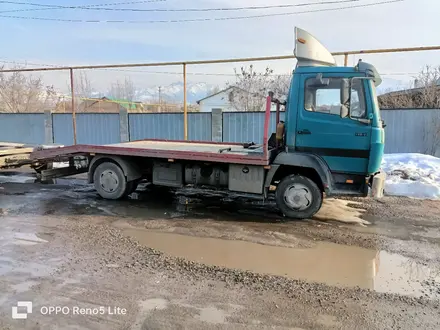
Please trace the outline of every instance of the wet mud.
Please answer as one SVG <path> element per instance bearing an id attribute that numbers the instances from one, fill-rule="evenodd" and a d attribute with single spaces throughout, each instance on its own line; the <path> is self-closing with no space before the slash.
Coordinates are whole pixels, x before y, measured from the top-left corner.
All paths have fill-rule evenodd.
<path id="1" fill-rule="evenodd" d="M 68 328 L 145 329 L 184 327 L 193 329 L 220 328 L 242 329 L 265 328 L 332 329 L 440 328 L 438 316 L 440 297 L 439 261 L 440 205 L 432 201 L 386 198 L 380 201 L 353 199 L 328 199 L 319 213 L 312 219 L 301 221 L 288 221 L 278 213 L 273 201 L 262 201 L 212 194 L 203 198 L 195 191 L 156 191 L 147 186 L 140 186 L 138 191 L 123 201 L 107 201 L 98 197 L 91 186 L 80 178 L 58 180 L 52 184 L 34 183 L 32 175 L 12 173 L 0 177 L 0 329 Z M 32 299 L 37 309 L 45 304 L 83 305 L 88 307 L 115 304 L 130 311 L 127 316 L 75 317 L 45 317 L 34 313 L 27 323 L 13 323 L 10 307 L 18 300 Z"/>

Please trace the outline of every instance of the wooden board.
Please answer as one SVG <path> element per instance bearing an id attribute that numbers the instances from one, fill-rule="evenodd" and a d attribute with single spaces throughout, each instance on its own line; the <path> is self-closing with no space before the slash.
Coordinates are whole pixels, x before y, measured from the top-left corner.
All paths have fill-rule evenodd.
<path id="1" fill-rule="evenodd" d="M 30 154 L 35 150 L 31 147 L 25 147 L 25 145 L 16 143 L 0 142 L 0 169 L 3 168 L 18 167 L 31 162 L 30 158 Z"/>
<path id="2" fill-rule="evenodd" d="M 1 156 L 0 157 L 0 169 L 4 168 L 17 167 L 24 165 L 29 164 L 33 161 L 30 160 L 29 152 L 25 154 Z"/>
<path id="3" fill-rule="evenodd" d="M 25 154 L 29 154 L 33 152 L 34 150 L 34 148 L 0 148 L 0 157 L 3 156 L 12 155 Z"/>
<path id="4" fill-rule="evenodd" d="M 3 147 L 7 147 L 11 148 L 16 147 L 22 147 L 25 145 L 23 144 L 17 143 L 1 142 L 0 140 L 0 148 Z"/>

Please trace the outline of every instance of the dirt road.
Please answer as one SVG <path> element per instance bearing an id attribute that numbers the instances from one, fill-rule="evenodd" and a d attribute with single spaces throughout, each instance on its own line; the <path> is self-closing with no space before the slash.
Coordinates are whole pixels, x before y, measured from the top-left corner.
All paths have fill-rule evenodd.
<path id="1" fill-rule="evenodd" d="M 238 199 L 223 200 L 215 196 L 202 200 L 190 191 L 174 194 L 146 190 L 137 192 L 131 199 L 116 202 L 99 199 L 91 188 L 82 180 L 61 180 L 51 185 L 36 184 L 29 174 L 11 173 L 0 178 L 0 329 L 308 329 L 440 329 L 440 273 L 440 202 L 385 197 L 382 201 L 364 200 L 328 200 L 316 219 L 298 222 L 285 222 L 271 206 Z M 12 308 L 19 301 L 32 301 L 32 313 L 25 319 L 12 319 Z M 27 307 L 17 307 L 20 318 Z"/>

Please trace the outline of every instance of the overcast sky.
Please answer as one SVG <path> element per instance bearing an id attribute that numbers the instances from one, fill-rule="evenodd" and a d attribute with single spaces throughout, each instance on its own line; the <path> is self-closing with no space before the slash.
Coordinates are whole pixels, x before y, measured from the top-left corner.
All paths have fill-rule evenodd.
<path id="1" fill-rule="evenodd" d="M 284 55 L 293 53 L 293 32 L 295 26 L 308 30 L 331 51 L 440 45 L 439 23 L 440 1 L 432 0 L 406 0 L 401 2 L 324 12 L 300 13 L 295 15 L 237 20 L 173 23 L 81 23 L 28 20 L 0 17 L 0 35 L 3 42 L 0 60 L 60 65 L 170 61 Z M 0 4 L 0 15 L 87 20 L 170 20 L 243 16 L 276 13 L 288 13 L 371 4 L 386 0 L 361 0 L 347 3 L 308 6 L 292 8 L 219 12 L 180 12 L 176 13 L 140 12 L 121 12 L 66 9 L 3 13 L 9 10 L 39 8 L 34 6 Z M 440 51 L 431 52 L 361 56 L 363 60 L 373 63 L 385 77 L 385 85 L 394 86 L 405 83 L 425 65 L 440 65 Z M 163 2 L 112 6 L 106 8 L 137 8 L 141 9 L 204 8 L 314 3 L 329 1 L 307 0 L 168 0 Z M 180 77 L 176 75 L 96 71 L 89 73 L 96 85 L 102 86 L 115 77 L 120 78 L 129 74 L 141 87 L 178 82 Z M 111 3 L 113 0 L 84 0 L 78 1 L 32 0 L 33 3 L 72 6 Z M 191 67 L 188 72 L 233 73 L 233 64 L 226 65 Z M 293 69 L 294 61 L 283 61 L 275 63 L 259 63 L 256 68 L 261 69 L 268 64 L 278 73 L 286 73 Z M 222 76 L 190 76 L 190 82 L 203 81 L 221 85 L 229 78 Z M 49 83 L 56 82 L 58 89 L 65 89 L 66 74 L 44 74 Z M 148 69 L 152 71 L 180 71 L 181 67 Z M 350 66 L 360 58 L 350 57 Z M 402 72 L 406 75 L 389 75 Z"/>

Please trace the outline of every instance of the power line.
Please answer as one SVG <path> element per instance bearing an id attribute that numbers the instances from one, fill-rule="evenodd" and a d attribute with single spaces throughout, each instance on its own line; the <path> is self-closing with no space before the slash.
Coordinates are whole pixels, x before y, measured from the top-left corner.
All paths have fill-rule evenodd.
<path id="1" fill-rule="evenodd" d="M 272 9 L 277 9 L 297 7 L 315 6 L 337 4 L 353 2 L 358 2 L 361 0 L 335 0 L 331 1 L 325 1 L 308 3 L 292 4 L 277 5 L 255 6 L 211 8 L 188 8 L 172 9 L 154 8 L 150 9 L 128 8 L 112 8 L 100 7 L 105 5 L 68 6 L 54 5 L 39 5 L 45 8 L 31 9 L 19 9 L 3 11 L 0 11 L 0 13 L 21 12 L 30 11 L 64 9 L 78 9 L 83 10 L 104 11 L 143 12 L 204 12 L 227 11 L 253 10 Z M 37 4 L 31 4 L 36 6 Z"/>
<path id="2" fill-rule="evenodd" d="M 25 5 L 34 6 L 39 8 L 15 9 L 3 11 L 0 11 L 0 13 L 24 12 L 37 11 L 55 10 L 60 9 L 80 9 L 99 10 L 99 7 L 115 6 L 120 5 L 143 4 L 148 3 L 152 3 L 165 2 L 169 0 L 144 0 L 142 1 L 135 1 L 121 2 L 111 3 L 97 4 L 74 6 L 65 6 L 49 4 L 42 4 L 26 2 L 2 1 L 0 1 L 0 4 L 6 4 Z M 100 8 L 103 10 L 106 8 Z"/>
<path id="3" fill-rule="evenodd" d="M 311 10 L 297 12 L 283 13 L 267 14 L 248 16 L 221 17 L 217 18 L 204 18 L 188 19 L 166 20 L 93 20 L 71 19 L 50 18 L 36 17 L 30 17 L 6 15 L 0 15 L 0 17 L 5 18 L 29 20 L 52 21 L 78 23 L 120 23 L 141 24 L 164 23 L 175 23 L 196 22 L 217 21 L 238 20 L 260 18 L 282 16 L 287 16 L 310 13 L 321 12 L 336 11 L 348 9 L 369 7 L 400 2 L 406 1 L 404 0 L 387 0 L 389 1 L 384 1 L 367 4 L 348 6 L 342 7 Z"/>
<path id="4" fill-rule="evenodd" d="M 100 4 L 83 5 L 77 6 L 71 6 L 74 7 L 79 8 L 86 7 L 90 7 L 113 6 L 122 5 L 141 4 L 145 3 L 164 2 L 168 0 L 144 0 L 142 1 L 136 1 L 120 2 L 116 2 Z M 1 0 L 0 3 L 6 4 L 25 5 L 41 7 L 61 8 L 65 7 L 63 6 L 51 4 L 43 4 L 27 2 L 5 1 Z"/>
<path id="5" fill-rule="evenodd" d="M 57 67 L 57 65 L 47 64 L 35 63 L 25 62 L 21 62 L 5 60 L 0 60 L 0 63 L 4 63 L 11 64 L 20 65 L 29 66 L 27 65 L 36 66 L 53 67 Z"/>

